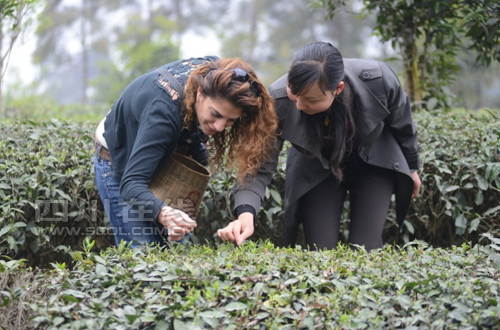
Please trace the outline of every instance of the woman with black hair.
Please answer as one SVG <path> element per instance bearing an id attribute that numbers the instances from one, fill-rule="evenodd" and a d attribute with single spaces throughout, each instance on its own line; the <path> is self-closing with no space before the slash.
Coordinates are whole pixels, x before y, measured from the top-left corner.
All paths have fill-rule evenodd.
<path id="1" fill-rule="evenodd" d="M 285 188 L 285 242 L 289 245 L 295 244 L 298 225 L 302 222 L 307 245 L 311 248 L 332 249 L 338 243 L 341 213 L 347 192 L 350 204 L 349 242 L 370 249 L 382 247 L 382 233 L 392 194 L 395 193 L 397 219 L 401 222 L 406 215 L 411 196 L 418 196 L 421 183 L 418 173 L 419 164 L 416 131 L 411 115 L 410 102 L 393 71 L 383 62 L 359 59 L 343 59 L 337 48 L 327 42 L 316 42 L 305 46 L 295 55 L 289 72 L 272 84 L 271 89 L 279 119 L 280 139 L 273 155 L 256 174 L 235 189 L 235 211 L 237 219 L 218 231 L 219 238 L 240 244 L 254 233 L 254 218 L 260 207 L 265 190 L 270 181 L 284 140 L 290 141 L 292 146 L 288 152 Z"/>

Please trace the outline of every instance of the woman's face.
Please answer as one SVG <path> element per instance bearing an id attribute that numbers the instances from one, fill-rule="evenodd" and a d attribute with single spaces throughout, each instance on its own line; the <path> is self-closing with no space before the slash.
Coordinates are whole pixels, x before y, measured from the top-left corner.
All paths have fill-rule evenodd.
<path id="1" fill-rule="evenodd" d="M 226 100 L 221 98 L 214 98 L 206 96 L 199 90 L 197 93 L 197 97 L 195 107 L 196 114 L 200 128 L 204 134 L 210 136 L 222 131 L 227 127 L 231 126 L 237 119 L 239 119 L 242 113 L 241 109 L 234 106 L 233 104 Z"/>
<path id="2" fill-rule="evenodd" d="M 288 97 L 291 101 L 295 103 L 297 109 L 309 115 L 317 114 L 325 111 L 329 109 L 333 102 L 336 96 L 342 92 L 344 88 L 344 83 L 342 80 L 338 85 L 336 90 L 323 92 L 316 81 L 310 88 L 300 95 L 293 95 L 289 87 L 287 87 L 287 91 Z"/>

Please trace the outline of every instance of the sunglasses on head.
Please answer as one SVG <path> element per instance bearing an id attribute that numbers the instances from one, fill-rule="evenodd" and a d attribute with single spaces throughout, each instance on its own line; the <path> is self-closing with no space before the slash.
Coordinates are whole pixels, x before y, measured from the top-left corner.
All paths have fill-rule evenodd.
<path id="1" fill-rule="evenodd" d="M 244 69 L 238 68 L 234 68 L 233 70 L 232 68 L 233 74 L 233 75 L 232 79 L 236 81 L 243 82 L 247 82 L 251 79 L 250 78 L 249 74 Z M 260 96 L 260 91 L 256 81 L 250 81 L 251 88 L 256 95 L 256 96 Z"/>
<path id="2" fill-rule="evenodd" d="M 256 82 L 255 81 L 251 81 L 250 76 L 247 71 L 241 68 L 237 67 L 238 68 L 229 69 L 233 72 L 232 79 L 233 80 L 244 83 L 245 82 L 250 82 L 251 88 L 257 96 L 260 96 L 260 91 L 258 86 Z M 218 69 L 214 69 L 216 68 L 209 70 L 209 73 Z"/>
<path id="3" fill-rule="evenodd" d="M 247 82 L 249 79 L 249 75 L 244 69 L 238 68 L 234 68 L 233 70 L 232 68 L 233 74 L 233 80 L 235 80 L 241 82 Z"/>

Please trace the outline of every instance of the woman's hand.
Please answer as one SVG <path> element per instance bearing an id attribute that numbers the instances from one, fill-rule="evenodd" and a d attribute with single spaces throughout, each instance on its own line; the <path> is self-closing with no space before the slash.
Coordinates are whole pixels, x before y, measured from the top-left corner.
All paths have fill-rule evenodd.
<path id="1" fill-rule="evenodd" d="M 419 196 L 420 195 L 421 183 L 422 185 L 421 180 L 417 171 L 415 171 L 411 173 L 411 176 L 413 180 L 413 186 L 412 197 L 414 198 Z"/>
<path id="2" fill-rule="evenodd" d="M 240 245 L 254 233 L 254 217 L 252 213 L 248 212 L 244 212 L 235 220 L 230 223 L 225 227 L 217 231 L 217 235 L 224 241 L 230 241 L 236 244 L 236 245 Z"/>
<path id="3" fill-rule="evenodd" d="M 168 231 L 168 241 L 177 241 L 182 239 L 185 235 L 193 230 L 197 225 L 195 221 L 189 217 L 186 213 L 182 211 L 168 206 L 164 206 L 161 211 L 158 220 Z"/>

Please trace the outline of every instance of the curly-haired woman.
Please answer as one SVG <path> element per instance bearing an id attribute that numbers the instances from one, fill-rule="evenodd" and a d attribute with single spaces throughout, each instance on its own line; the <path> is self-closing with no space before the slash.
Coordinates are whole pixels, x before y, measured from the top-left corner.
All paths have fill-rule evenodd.
<path id="1" fill-rule="evenodd" d="M 210 165 L 220 168 L 227 154 L 229 167 L 236 170 L 237 177 L 241 180 L 246 176 L 255 174 L 275 142 L 277 120 L 273 107 L 272 99 L 250 65 L 239 59 L 219 59 L 215 57 L 204 57 L 176 61 L 138 77 L 126 88 L 96 130 L 96 153 L 94 160 L 97 188 L 113 230 L 117 245 L 122 239 L 134 246 L 155 242 L 165 243 L 164 228 L 168 233 L 168 240 L 180 240 L 196 226 L 196 222 L 184 213 L 167 205 L 156 197 L 149 188 L 154 173 L 161 162 L 176 151 L 184 154 L 207 166 L 210 152 Z"/>

